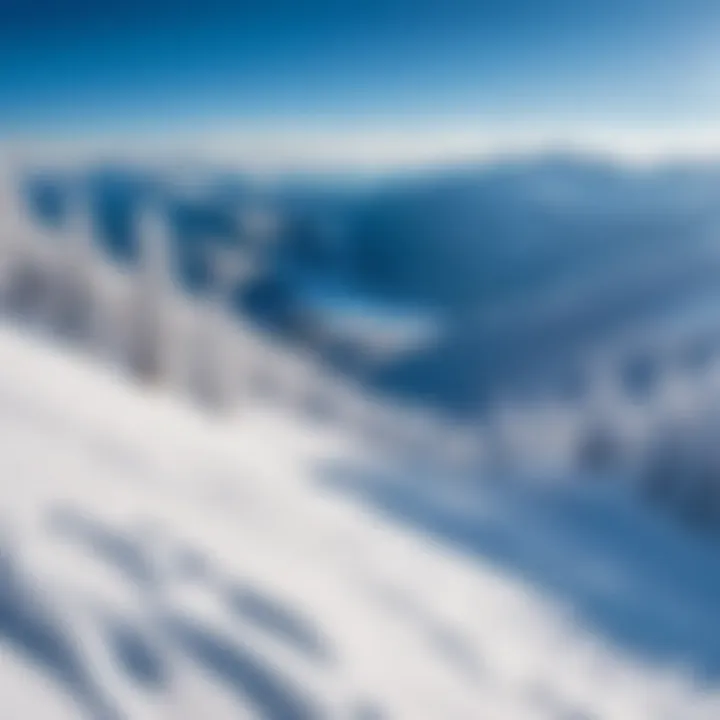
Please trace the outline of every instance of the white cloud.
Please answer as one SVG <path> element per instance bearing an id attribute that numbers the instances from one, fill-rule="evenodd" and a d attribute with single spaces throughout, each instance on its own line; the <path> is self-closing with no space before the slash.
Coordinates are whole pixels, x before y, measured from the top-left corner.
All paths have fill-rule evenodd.
<path id="1" fill-rule="evenodd" d="M 230 128 L 226 126 L 208 127 L 187 133 L 135 135 L 101 135 L 77 137 L 16 137 L 0 142 L 0 157 L 18 162 L 69 163 L 107 159 L 141 163 L 182 164 L 238 167 L 258 172 L 355 170 L 370 173 L 421 166 L 479 161 L 504 155 L 559 150 L 605 155 L 624 162 L 645 163 L 675 158 L 707 159 L 720 157 L 720 130 L 712 127 L 651 128 L 635 127 L 536 125 L 507 124 L 500 127 L 456 123 L 429 127 L 408 127 L 376 124 L 346 128 L 325 127 L 318 125 L 268 125 Z"/>

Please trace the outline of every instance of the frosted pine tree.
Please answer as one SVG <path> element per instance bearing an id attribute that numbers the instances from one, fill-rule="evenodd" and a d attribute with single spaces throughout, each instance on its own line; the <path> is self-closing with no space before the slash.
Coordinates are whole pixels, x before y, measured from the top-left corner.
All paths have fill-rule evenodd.
<path id="1" fill-rule="evenodd" d="M 62 244 L 57 255 L 58 268 L 53 291 L 54 297 L 52 327 L 61 337 L 93 345 L 97 341 L 96 332 L 95 317 L 96 301 L 94 287 L 98 279 L 95 276 L 99 261 L 99 251 L 94 230 L 91 204 L 84 194 L 76 191 L 69 199 L 65 220 L 62 230 Z"/>
<path id="2" fill-rule="evenodd" d="M 38 282 L 38 272 L 27 256 L 27 243 L 29 235 L 32 231 L 28 215 L 24 210 L 18 190 L 16 179 L 9 171 L 0 176 L 0 268 L 2 288 L 2 298 L 4 309 L 14 313 L 25 314 L 32 309 L 37 300 Z"/>
<path id="3" fill-rule="evenodd" d="M 173 267 L 172 248 L 168 225 L 156 208 L 144 208 L 139 215 L 137 225 L 137 239 L 139 254 L 138 266 L 128 314 L 127 349 L 127 360 L 132 372 L 143 381 L 154 383 L 166 380 L 170 369 L 174 319 L 172 315 L 171 301 L 173 290 Z"/>
<path id="4" fill-rule="evenodd" d="M 29 217 L 22 205 L 16 182 L 10 172 L 0 174 L 0 271 L 3 281 L 7 281 L 7 277 L 18 257 L 19 248 L 29 229 Z"/>
<path id="5" fill-rule="evenodd" d="M 199 316 L 198 336 L 196 359 L 196 385 L 201 401 L 215 410 L 228 411 L 235 406 L 240 388 L 243 360 L 243 346 L 241 330 L 232 317 L 233 295 L 237 287 L 246 281 L 254 269 L 251 256 L 236 249 L 215 244 L 209 244 L 207 249 L 210 269 L 210 286 Z"/>
<path id="6" fill-rule="evenodd" d="M 240 245 L 228 244 L 226 240 L 208 237 L 206 248 L 210 270 L 210 286 L 200 317 L 195 368 L 195 386 L 202 401 L 215 410 L 229 411 L 236 406 L 238 396 L 250 370 L 249 365 L 256 360 L 250 357 L 252 345 L 249 328 L 243 328 L 232 313 L 234 293 L 260 273 L 269 261 L 270 249 L 277 235 L 277 221 L 272 214 L 256 209 L 242 212 L 239 218 Z"/>

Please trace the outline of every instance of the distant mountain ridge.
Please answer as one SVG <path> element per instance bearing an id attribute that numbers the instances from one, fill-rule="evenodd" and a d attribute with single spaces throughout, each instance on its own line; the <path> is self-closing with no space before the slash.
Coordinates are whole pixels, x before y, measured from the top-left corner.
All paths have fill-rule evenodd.
<path id="1" fill-rule="evenodd" d="M 294 327 L 295 310 L 303 304 L 304 288 L 329 282 L 380 303 L 432 309 L 447 319 L 444 332 L 435 347 L 422 350 L 376 376 L 375 380 L 388 391 L 405 393 L 456 411 L 471 411 L 499 380 L 511 383 L 539 362 L 560 362 L 571 347 L 612 335 L 618 327 L 667 312 L 678 304 L 704 300 L 720 278 L 717 258 L 720 236 L 720 165 L 705 163 L 675 164 L 652 168 L 630 168 L 595 159 L 556 154 L 388 179 L 371 185 L 317 182 L 299 177 L 257 189 L 247 178 L 224 173 L 183 195 L 152 174 L 120 167 L 94 169 L 78 180 L 92 195 L 101 237 L 118 258 L 131 261 L 133 254 L 132 214 L 138 205 L 149 200 L 162 203 L 174 227 L 177 244 L 179 273 L 188 286 L 200 292 L 207 281 L 205 250 L 207 242 L 243 242 L 236 224 L 236 208 L 263 195 L 283 218 L 281 236 L 265 275 L 237 301 L 239 308 L 287 333 Z M 36 212 L 50 222 L 60 222 L 63 196 L 75 180 L 35 175 L 26 186 Z"/>

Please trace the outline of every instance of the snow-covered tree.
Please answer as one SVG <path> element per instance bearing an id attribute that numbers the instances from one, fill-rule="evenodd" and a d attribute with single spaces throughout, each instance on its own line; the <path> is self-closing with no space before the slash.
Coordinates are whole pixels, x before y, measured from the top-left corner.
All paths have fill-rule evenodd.
<path id="1" fill-rule="evenodd" d="M 169 369 L 170 355 L 173 351 L 172 342 L 173 320 L 170 303 L 173 286 L 173 250 L 168 225 L 157 208 L 147 207 L 140 212 L 137 225 L 139 256 L 138 267 L 128 315 L 127 359 L 133 373 L 145 381 L 155 383 L 166 379 Z"/>
<path id="2" fill-rule="evenodd" d="M 92 346 L 96 340 L 96 300 L 95 286 L 98 280 L 95 266 L 100 252 L 95 235 L 91 205 L 86 195 L 77 190 L 69 199 L 69 205 L 62 231 L 62 243 L 57 252 L 57 275 L 54 283 L 53 328 L 63 337 L 88 343 Z"/>

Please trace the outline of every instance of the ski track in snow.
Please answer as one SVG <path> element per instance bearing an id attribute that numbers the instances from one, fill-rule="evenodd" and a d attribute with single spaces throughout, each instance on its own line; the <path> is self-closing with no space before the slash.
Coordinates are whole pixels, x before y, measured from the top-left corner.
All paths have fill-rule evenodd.
<path id="1" fill-rule="evenodd" d="M 715 719 L 720 717 L 720 630 L 717 619 L 720 576 L 714 541 L 688 538 L 670 524 L 597 492 L 479 484 L 470 491 L 447 478 L 425 480 L 382 466 L 347 436 L 284 412 L 249 406 L 235 421 L 216 421 L 162 394 L 144 391 L 72 354 L 6 328 L 0 329 L 0 432 L 3 492 L 0 508 L 0 718 L 170 719 L 225 718 L 388 720 L 484 720 Z"/>

